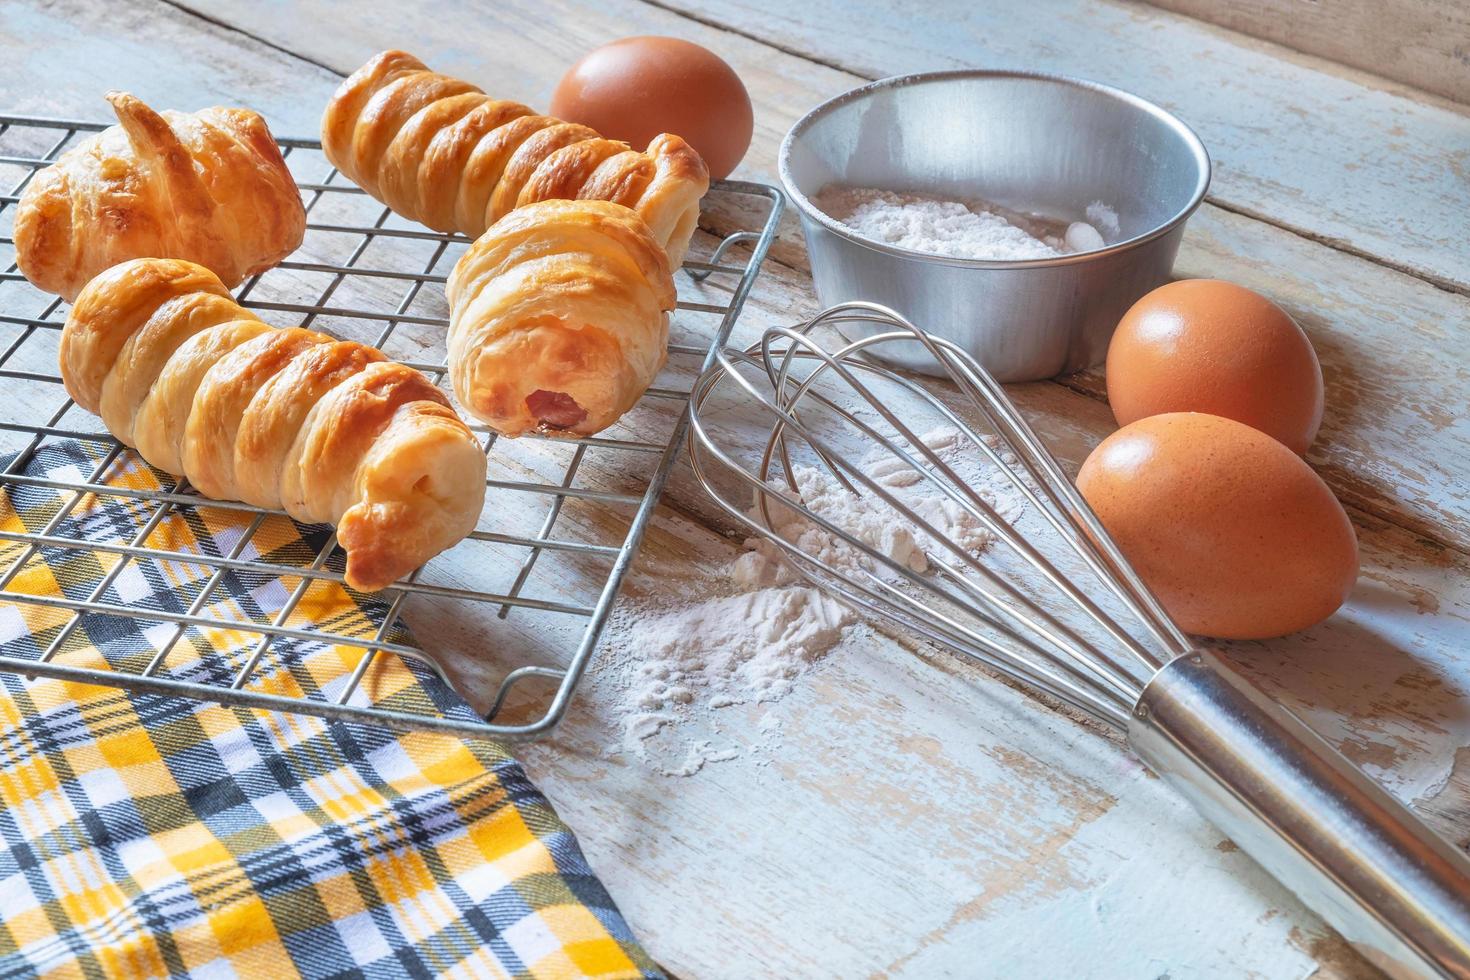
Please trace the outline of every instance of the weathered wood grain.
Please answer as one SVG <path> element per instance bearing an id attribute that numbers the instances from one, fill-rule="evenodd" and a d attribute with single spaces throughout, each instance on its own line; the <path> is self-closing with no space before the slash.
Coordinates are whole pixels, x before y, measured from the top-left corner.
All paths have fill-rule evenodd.
<path id="1" fill-rule="evenodd" d="M 917 5 L 822 0 L 798 5 L 772 0 L 674 0 L 666 5 L 867 78 L 944 68 L 1021 68 L 1058 72 L 1115 84 L 1174 110 L 1202 135 L 1216 166 L 1210 198 L 1225 207 L 1270 221 L 1317 240 L 1368 255 L 1461 291 L 1470 286 L 1470 254 L 1463 246 L 1464 216 L 1470 209 L 1470 122 L 1463 107 L 1431 103 L 1350 71 L 1330 72 L 1283 57 L 1281 51 L 1171 13 L 1129 3 L 1049 0 L 1020 4 L 978 4 L 955 0 Z"/>
<path id="2" fill-rule="evenodd" d="M 1370 72 L 1461 102 L 1470 102 L 1470 53 L 1465 44 L 1470 35 L 1470 9 L 1455 0 L 1341 0 L 1328 4 L 1295 0 L 1147 0 L 1151 4 Z"/>
<path id="3" fill-rule="evenodd" d="M 656 956 L 684 976 L 799 976 L 1086 975 L 1105 962 L 1114 974 L 1305 976 L 1318 963 L 1326 974 L 1352 975 L 1358 962 L 1335 952 L 1315 921 L 1129 759 L 1117 745 L 967 665 L 872 633 L 813 671 L 794 695 L 772 706 L 730 709 L 712 736 L 751 747 L 764 719 L 782 729 L 774 743 L 680 781 L 659 776 L 608 746 L 616 727 L 613 696 L 594 680 L 554 739 L 523 751 L 532 773 L 580 833 L 594 863 Z M 1465 556 L 1358 511 L 1366 570 L 1352 604 L 1330 622 L 1288 641 L 1233 646 L 1229 654 L 1405 798 L 1420 798 L 1463 838 L 1450 772 L 1458 747 L 1470 740 L 1461 700 L 1470 688 L 1464 641 L 1470 615 Z M 311 21 L 296 4 L 270 4 L 264 12 L 292 29 L 284 43 L 337 68 L 319 49 L 342 44 L 345 71 L 380 47 L 397 44 L 526 100 L 546 91 L 571 53 L 613 34 L 653 30 L 710 39 L 738 63 L 760 107 L 763 151 L 815 94 L 849 86 L 846 74 L 633 3 L 578 10 L 542 3 L 531 9 L 365 11 L 354 23 Z M 53 56 L 44 92 L 22 43 L 0 42 L 0 103 L 77 114 L 112 80 L 100 53 L 115 45 L 127 85 L 153 85 L 160 101 L 239 101 L 258 106 L 283 133 L 317 112 L 336 80 L 330 73 L 158 5 L 120 23 L 95 0 L 75 0 L 43 9 L 5 8 L 92 56 L 76 66 Z M 1334 312 L 1316 331 L 1373 331 L 1371 293 L 1387 304 L 1424 285 L 1402 277 L 1367 278 L 1345 303 L 1325 272 L 1366 277 L 1358 260 L 1287 247 L 1280 231 L 1220 215 L 1194 247 L 1202 265 L 1228 261 L 1235 277 L 1268 245 L 1284 278 L 1306 265 L 1287 302 Z M 652 529 L 628 589 L 629 602 L 658 602 L 672 580 L 691 593 L 715 581 L 733 548 L 682 475 Z M 498 621 L 456 604 L 428 602 L 409 610 L 410 623 L 434 623 L 423 635 L 475 691 L 517 657 L 549 655 L 568 627 L 554 622 Z M 1048 442 L 1073 466 L 1111 426 L 1105 405 L 1081 391 L 1040 383 L 1015 393 Z M 740 335 L 810 308 L 810 287 L 798 270 L 776 267 L 762 284 Z M 544 587 L 577 592 L 593 579 L 570 563 L 549 568 Z M 1385 469 L 1376 486 L 1392 502 L 1400 475 L 1372 443 L 1361 451 Z M 1411 329 L 1450 310 L 1413 292 Z M 1353 431 L 1383 392 L 1371 387 L 1343 431 Z M 516 461 L 535 473 L 548 464 L 531 445 Z M 160 57 L 148 38 L 163 38 L 171 56 Z M 451 561 L 445 575 L 476 575 Z M 1371 357 L 1392 353 L 1375 338 Z M 610 462 L 598 479 L 620 478 Z"/>
<path id="4" fill-rule="evenodd" d="M 32 114 L 107 119 L 111 115 L 102 96 L 111 89 L 124 89 L 157 106 L 195 109 L 206 105 L 239 102 L 247 91 L 277 133 L 314 133 L 319 125 L 322 106 L 339 81 L 329 72 L 262 45 L 240 45 L 238 34 L 155 4 L 29 3 L 22 0 L 0 0 L 0 53 L 3 57 L 6 101 L 10 110 Z M 209 49 L 208 64 L 196 64 L 181 54 Z"/>

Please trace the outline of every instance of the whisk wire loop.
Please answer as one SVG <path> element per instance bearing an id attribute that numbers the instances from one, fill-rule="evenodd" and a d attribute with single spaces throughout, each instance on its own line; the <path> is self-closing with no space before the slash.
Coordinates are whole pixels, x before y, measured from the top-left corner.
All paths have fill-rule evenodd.
<path id="1" fill-rule="evenodd" d="M 960 348 L 947 340 L 931 337 L 895 313 L 889 312 L 931 350 L 943 350 L 948 356 L 940 362 L 965 378 L 961 388 L 977 390 L 983 397 L 982 410 L 990 424 L 1007 435 L 1006 440 L 1032 480 L 1054 492 L 1056 508 L 1065 519 L 1066 528 L 1054 524 L 1099 579 L 1123 601 L 1170 654 L 1165 659 L 1152 658 L 1148 664 L 1155 671 L 1172 658 L 1188 652 L 1193 646 L 1129 563 L 1024 417 L 1011 409 L 1009 400 L 997 382 Z M 1050 518 L 1053 508 L 1043 508 Z"/>
<path id="2" fill-rule="evenodd" d="M 738 372 L 733 360 L 754 361 L 750 354 L 726 351 L 723 355 L 730 379 L 827 459 L 839 463 L 862 488 L 885 502 L 913 528 L 945 548 L 1007 601 L 999 601 L 954 565 L 927 556 L 963 594 L 940 587 L 938 575 L 924 575 L 878 551 L 842 527 L 794 499 L 781 495 L 769 482 L 769 470 L 754 476 L 715 444 L 696 409 L 691 431 L 691 455 L 697 479 L 712 488 L 716 485 L 704 463 L 706 454 L 757 494 L 759 521 L 720 493 L 711 493 L 723 510 L 748 529 L 774 542 L 809 580 L 859 607 L 902 621 L 924 637 L 977 659 L 1023 682 L 1031 684 L 1101 720 L 1122 727 L 1138 686 L 1131 678 L 1110 672 L 1111 665 L 1075 634 L 988 569 L 916 511 L 842 456 L 840 452 Z M 860 579 L 812 558 L 774 530 L 778 526 L 769 509 L 772 501 L 791 510 L 833 538 L 865 555 L 879 571 L 863 570 Z M 886 580 L 881 571 L 949 604 L 1005 638 L 1003 644 L 959 622 L 948 610 L 916 599 Z M 695 386 L 694 405 L 699 409 L 718 377 L 711 376 Z M 787 483 L 799 491 L 793 467 Z M 1036 639 L 1046 640 L 1054 649 L 1043 648 Z M 768 440 L 766 461 L 772 453 Z"/>
<path id="3" fill-rule="evenodd" d="M 777 415 L 758 476 L 769 483 L 771 446 L 780 444 L 788 487 L 799 486 L 784 443 L 788 422 L 798 424 L 793 409 L 805 397 L 832 408 L 986 528 L 1123 641 L 1131 645 L 1135 641 L 1061 575 L 1049 561 L 994 511 L 989 502 L 893 413 L 842 364 L 842 351 L 830 355 L 801 334 L 775 327 L 762 338 L 762 362 L 769 365 L 776 356 L 769 345 L 772 337 L 784 337 L 793 344 L 780 354 L 782 369 L 775 374 L 778 392 L 786 391 L 793 355 L 823 362 L 798 385 L 790 397 L 782 397 L 771 409 Z M 1147 678 L 1139 678 L 999 577 L 965 548 L 942 533 L 844 455 L 831 453 L 824 441 L 803 426 L 798 433 L 828 465 L 850 491 L 861 495 L 842 472 L 849 472 L 869 493 L 877 496 L 961 563 L 964 570 L 926 553 L 928 561 L 947 569 L 960 587 L 993 614 L 1011 619 L 1040 635 L 1095 678 L 1129 697 L 1135 697 Z M 899 445 L 854 414 L 846 412 L 811 387 L 824 370 L 835 371 L 859 396 L 873 405 L 929 463 L 926 467 Z M 977 575 L 1002 598 L 1000 602 L 965 575 L 965 570 Z M 758 495 L 758 505 L 768 528 L 773 528 L 767 504 L 768 494 Z M 979 446 L 989 448 L 969 430 L 963 430 Z M 844 349 L 860 349 L 866 343 L 859 341 Z M 857 365 L 866 371 L 874 368 L 866 362 Z"/>
<path id="4" fill-rule="evenodd" d="M 1132 635 L 1109 629 L 1115 640 L 1124 643 L 1152 674 L 1168 660 L 1189 650 L 1192 646 L 1119 551 L 1024 417 L 1016 410 L 1000 386 L 966 351 L 949 341 L 929 335 L 897 312 L 867 301 L 854 301 L 828 308 L 797 329 L 807 332 L 823 323 L 867 321 L 900 328 L 896 331 L 865 338 L 857 350 L 899 338 L 920 344 L 1014 454 L 1029 481 L 1011 467 L 991 457 L 1011 483 L 1040 512 L 1101 581 L 1133 613 L 1168 654 L 1162 659 L 1132 641 Z M 893 379 L 936 403 L 923 389 L 895 375 Z M 1043 502 L 1032 490 L 1033 485 L 1056 495 Z M 946 412 L 960 430 L 971 435 L 967 423 Z"/>
<path id="5" fill-rule="evenodd" d="M 1038 609 L 997 580 L 965 550 L 956 551 L 966 564 L 1049 623 L 1051 629 L 1066 634 L 1082 650 L 1073 647 L 1070 655 L 1097 658 L 1129 683 L 1112 680 L 1135 696 L 1159 665 L 1151 654 L 1007 522 L 918 435 L 844 367 L 844 358 L 876 344 L 906 337 L 903 333 L 883 334 L 855 341 L 830 354 L 799 331 L 779 327 L 770 329 L 761 340 L 762 363 L 768 366 L 776 355 L 769 343 L 777 335 L 793 343 L 780 354 L 782 369 L 771 374 L 776 392 L 784 392 L 794 355 L 824 362 L 801 382 L 790 396 L 779 401 L 793 416 L 802 398 L 812 399 L 834 411 L 903 462 L 920 477 L 975 518 L 1107 632 L 1111 638 L 1135 657 L 1142 670 L 1119 662 Z M 954 424 L 957 432 L 1008 476 L 1036 508 L 1055 524 L 1057 520 L 1024 481 L 1019 481 L 992 447 L 934 396 L 908 380 L 867 361 L 851 361 L 853 366 L 887 379 L 929 403 Z M 823 372 L 830 368 L 878 412 L 903 438 L 926 458 L 928 466 L 922 464 L 872 426 L 812 388 Z M 783 438 L 785 422 L 776 419 L 760 471 L 761 479 L 769 479 L 769 445 L 779 443 L 789 485 L 794 486 L 792 468 Z M 858 492 L 841 472 L 851 464 L 834 465 L 832 458 L 812 447 L 849 492 Z M 952 543 L 941 537 L 939 542 L 954 551 Z M 937 469 L 946 479 L 939 479 L 932 470 Z"/>
<path id="6" fill-rule="evenodd" d="M 1095 680 L 1036 646 L 1029 638 L 986 616 L 976 616 L 1016 646 L 1007 646 L 962 624 L 943 611 L 918 601 L 866 569 L 861 579 L 817 560 L 718 493 L 711 497 L 725 513 L 752 532 L 770 540 L 804 577 L 856 608 L 901 623 L 916 636 L 973 657 L 1020 682 L 1031 685 L 1093 717 L 1122 728 L 1126 725 L 1129 700 L 1110 689 L 1099 689 Z M 701 447 L 691 454 L 691 465 L 700 483 L 714 483 L 706 466 L 706 453 L 736 478 L 764 495 L 772 489 L 756 479 L 710 441 L 697 415 L 691 423 L 691 445 Z M 841 527 L 793 503 L 804 518 L 850 547 L 865 548 L 864 543 Z M 872 555 L 876 562 L 908 582 L 933 590 L 933 583 L 906 566 L 881 555 Z M 1032 654 L 1037 663 L 1018 657 L 1015 647 Z M 705 393 L 696 389 L 696 401 Z"/>

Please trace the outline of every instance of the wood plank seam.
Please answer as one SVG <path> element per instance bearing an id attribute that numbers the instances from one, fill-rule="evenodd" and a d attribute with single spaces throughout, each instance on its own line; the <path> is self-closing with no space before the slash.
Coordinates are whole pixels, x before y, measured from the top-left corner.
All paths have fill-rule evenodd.
<path id="1" fill-rule="evenodd" d="M 156 0 L 160 3 L 182 14 L 222 30 L 242 36 L 269 49 L 328 72 L 340 78 L 345 78 L 346 74 L 326 63 L 318 61 L 278 43 L 233 24 L 191 8 L 176 0 Z M 313 136 L 316 134 L 284 134 Z"/>
<path id="2" fill-rule="evenodd" d="M 1465 557 L 1470 558 L 1470 549 L 1451 540 L 1426 533 L 1425 529 L 1408 522 L 1405 515 L 1386 509 L 1373 508 L 1360 501 L 1347 502 L 1339 496 L 1339 500 L 1350 515 L 1361 515 L 1386 524 L 1415 536 L 1424 542 Z M 1103 404 L 1108 404 L 1104 394 L 1086 385 L 1070 380 L 1074 375 L 1052 380 L 1064 388 Z M 1360 526 L 1362 522 L 1354 519 L 1354 525 Z"/>
<path id="3" fill-rule="evenodd" d="M 870 76 L 832 59 L 826 59 L 814 53 L 803 51 L 793 46 L 781 44 L 730 24 L 686 10 L 661 0 L 635 0 L 642 4 L 715 30 L 737 35 L 754 43 L 829 69 L 870 81 L 879 76 Z"/>
<path id="4" fill-rule="evenodd" d="M 1377 266 L 1406 275 L 1440 290 L 1454 295 L 1470 297 L 1470 288 L 1438 275 L 1383 256 L 1377 255 L 1334 236 L 1323 235 L 1302 227 L 1278 220 L 1255 209 L 1221 200 L 1208 193 L 1205 198 L 1206 202 L 1220 209 L 1270 226 L 1329 249 L 1367 261 Z"/>
<path id="5" fill-rule="evenodd" d="M 1470 102 L 1470 58 L 1466 57 L 1461 30 L 1470 29 L 1470 11 L 1453 0 L 1402 0 L 1390 5 L 1371 0 L 1351 0 L 1327 6 L 1299 0 L 1147 0 L 1151 5 L 1199 19 L 1313 57 L 1324 58 L 1398 81 L 1456 101 Z"/>

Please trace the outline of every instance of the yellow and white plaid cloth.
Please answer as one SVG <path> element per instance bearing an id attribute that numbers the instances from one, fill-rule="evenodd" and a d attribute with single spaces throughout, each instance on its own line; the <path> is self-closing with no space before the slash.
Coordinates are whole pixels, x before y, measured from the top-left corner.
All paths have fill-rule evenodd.
<path id="1" fill-rule="evenodd" d="M 50 680 L 27 680 L 5 671 L 0 685 L 0 976 L 376 977 L 381 976 L 638 977 L 659 975 L 583 857 L 576 841 L 512 759 L 494 743 L 435 735 L 395 735 L 370 727 Z M 86 613 L 62 642 L 58 663 L 135 669 L 168 647 L 164 676 L 221 683 L 242 665 L 259 637 L 238 631 L 180 628 L 168 622 Z M 205 506 L 172 510 L 145 540 L 152 549 L 305 564 L 324 542 L 324 532 L 270 517 L 241 546 L 249 515 Z M 359 648 L 282 638 L 252 677 L 251 689 L 294 695 L 338 690 L 363 653 Z M 98 601 L 186 613 L 218 567 L 143 558 L 125 563 Z M 57 546 L 32 555 L 4 588 L 11 593 L 90 599 L 121 556 Z M 469 710 L 430 673 L 379 653 L 354 699 L 450 714 Z M 228 571 L 205 600 L 200 615 L 239 622 L 271 622 L 297 583 L 274 576 Z M 128 543 L 138 536 L 157 504 L 85 495 L 50 533 L 78 541 Z M 287 625 L 329 624 L 336 633 L 370 637 L 382 626 L 384 603 L 317 579 Z M 66 630 L 72 611 L 12 601 L 0 591 L 0 655 L 35 658 Z M 61 512 L 73 493 L 11 483 L 0 487 L 0 530 L 39 532 Z M 67 441 L 42 448 L 23 472 L 76 483 L 88 477 L 108 447 Z M 126 452 L 101 479 L 110 485 L 158 489 L 161 477 Z M 26 556 L 28 545 L 0 540 L 0 571 Z"/>

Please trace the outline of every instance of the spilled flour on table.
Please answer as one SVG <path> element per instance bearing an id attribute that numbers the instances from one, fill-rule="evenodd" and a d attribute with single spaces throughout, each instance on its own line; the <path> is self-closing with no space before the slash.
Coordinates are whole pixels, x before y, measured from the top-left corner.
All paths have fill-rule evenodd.
<path id="1" fill-rule="evenodd" d="M 727 708 L 776 702 L 790 692 L 800 675 L 862 626 L 854 610 L 808 584 L 769 540 L 748 539 L 745 552 L 728 565 L 705 597 L 679 605 L 659 607 L 623 605 L 610 623 L 611 662 L 598 672 L 599 682 L 616 688 L 609 702 L 620 706 L 621 748 L 665 775 L 691 775 L 712 762 L 728 761 L 742 754 L 740 746 L 720 743 L 720 713 Z M 923 531 L 900 521 L 883 501 L 851 494 L 824 468 L 796 467 L 795 474 L 801 497 L 810 509 L 896 563 L 920 573 L 929 567 L 925 551 L 938 549 Z M 990 531 L 907 465 L 877 450 L 860 463 L 861 469 L 942 533 L 976 554 L 992 542 Z M 920 438 L 1006 520 L 1014 520 L 1024 507 L 1021 497 L 994 466 L 965 444 L 958 430 L 943 427 Z M 897 576 L 840 539 L 785 508 L 773 504 L 770 515 L 783 537 L 844 572 L 874 571 L 891 580 Z M 768 710 L 754 720 L 759 737 L 745 749 L 757 755 L 774 745 L 780 734 L 780 720 Z"/>

